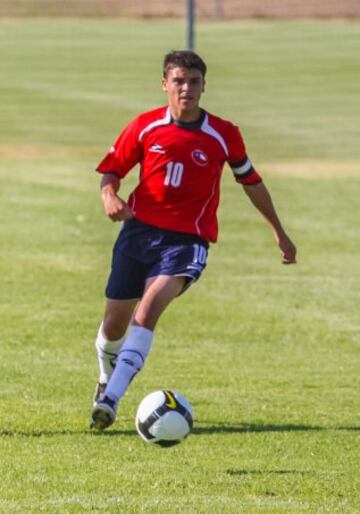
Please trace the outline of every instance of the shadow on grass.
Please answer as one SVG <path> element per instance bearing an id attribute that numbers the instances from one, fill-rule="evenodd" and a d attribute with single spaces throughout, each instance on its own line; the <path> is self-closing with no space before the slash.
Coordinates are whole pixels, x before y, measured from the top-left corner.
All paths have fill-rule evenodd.
<path id="1" fill-rule="evenodd" d="M 231 476 L 242 476 L 265 475 L 308 475 L 315 474 L 315 471 L 299 470 L 295 470 L 297 469 L 291 470 L 257 470 L 235 469 L 228 469 L 224 472 Z"/>
<path id="2" fill-rule="evenodd" d="M 80 430 L 27 430 L 14 430 L 0 429 L 0 437 L 18 437 L 37 438 L 44 437 L 71 436 L 85 435 L 86 436 L 105 436 L 109 437 L 114 436 L 133 436 L 137 435 L 136 430 L 112 430 L 104 432 L 99 432 L 88 429 Z"/>
<path id="3" fill-rule="evenodd" d="M 215 423 L 210 422 L 205 424 L 210 426 L 196 426 L 193 430 L 193 434 L 197 435 L 223 433 L 257 433 L 272 432 L 321 431 L 331 431 L 335 430 L 350 431 L 360 431 L 360 426 L 339 427 L 335 426 L 333 427 L 305 425 L 287 424 L 280 425 L 274 424 L 261 424 L 245 423 L 237 424 Z M 203 425 L 206 423 L 199 423 Z"/>
<path id="4" fill-rule="evenodd" d="M 330 427 L 306 425 L 285 424 L 281 425 L 271 424 L 255 424 L 251 423 L 231 424 L 212 422 L 203 422 L 197 421 L 192 431 L 193 435 L 198 436 L 214 434 L 258 433 L 275 432 L 282 432 L 333 431 L 360 431 L 360 426 L 338 426 Z M 89 429 L 77 430 L 43 430 L 39 429 L 31 430 L 12 430 L 0 428 L 0 437 L 25 437 L 32 438 L 82 435 L 99 437 L 130 436 L 137 436 L 137 432 L 133 429 L 125 430 L 119 430 L 113 429 L 103 432 L 97 432 Z M 199 425 L 207 425 L 209 426 L 197 426 Z"/>

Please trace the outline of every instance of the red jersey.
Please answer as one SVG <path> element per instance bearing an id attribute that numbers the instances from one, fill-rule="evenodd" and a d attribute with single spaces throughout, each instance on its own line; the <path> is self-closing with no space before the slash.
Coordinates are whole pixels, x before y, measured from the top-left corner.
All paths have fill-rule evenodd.
<path id="1" fill-rule="evenodd" d="M 216 215 L 220 196 L 220 181 L 224 163 L 228 162 L 234 174 L 236 181 L 243 184 L 254 184 L 260 182 L 261 178 L 254 168 L 246 153 L 244 142 L 238 128 L 231 123 L 202 110 L 200 119 L 193 123 L 185 123 L 172 119 L 169 107 L 165 106 L 139 115 L 124 129 L 109 152 L 97 167 L 97 172 L 117 174 L 122 179 L 139 162 L 141 167 L 139 183 L 127 201 L 135 213 L 135 217 L 144 223 L 168 230 L 196 234 L 208 241 L 216 242 L 218 233 L 218 224 Z"/>

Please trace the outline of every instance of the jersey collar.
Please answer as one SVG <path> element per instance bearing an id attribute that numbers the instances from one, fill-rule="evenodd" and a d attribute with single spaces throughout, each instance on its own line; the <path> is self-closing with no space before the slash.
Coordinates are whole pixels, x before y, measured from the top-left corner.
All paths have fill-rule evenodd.
<path id="1" fill-rule="evenodd" d="M 202 125 L 204 121 L 206 115 L 206 111 L 202 109 L 200 109 L 200 116 L 197 121 L 190 122 L 186 122 L 178 120 L 174 120 L 170 114 L 171 119 L 170 123 L 172 123 L 177 126 L 184 129 L 192 130 L 199 129 Z"/>

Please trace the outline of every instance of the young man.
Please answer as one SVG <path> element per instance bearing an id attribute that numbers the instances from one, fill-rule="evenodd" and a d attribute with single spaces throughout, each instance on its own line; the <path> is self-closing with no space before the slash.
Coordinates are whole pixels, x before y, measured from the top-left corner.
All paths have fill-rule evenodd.
<path id="1" fill-rule="evenodd" d="M 160 316 L 172 300 L 199 278 L 205 267 L 209 243 L 216 243 L 218 231 L 216 213 L 219 201 L 221 173 L 225 162 L 229 164 L 238 183 L 242 184 L 251 201 L 267 220 L 280 250 L 282 261 L 287 264 L 295 263 L 296 249 L 284 230 L 275 211 L 270 195 L 247 155 L 242 137 L 236 126 L 201 109 L 199 103 L 205 84 L 206 65 L 200 57 L 191 51 L 171 51 L 164 59 L 162 87 L 167 94 L 168 105 L 139 115 L 123 131 L 96 170 L 102 174 L 101 195 L 105 213 L 113 221 L 125 222 L 113 250 L 112 268 L 106 290 L 107 299 L 104 318 L 98 332 L 96 343 L 100 372 L 92 414 L 91 427 L 102 431 L 115 421 L 117 405 L 133 378 L 142 368 L 151 348 L 155 326 Z M 141 167 L 139 182 L 127 202 L 118 195 L 121 181 L 138 162 Z"/>

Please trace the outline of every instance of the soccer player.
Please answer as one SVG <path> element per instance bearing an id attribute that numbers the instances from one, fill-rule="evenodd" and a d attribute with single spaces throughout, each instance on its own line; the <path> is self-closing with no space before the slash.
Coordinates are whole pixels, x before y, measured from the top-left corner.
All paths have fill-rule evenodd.
<path id="1" fill-rule="evenodd" d="M 113 250 L 112 268 L 107 285 L 105 314 L 97 335 L 96 344 L 100 373 L 92 413 L 91 427 L 102 431 L 115 421 L 118 404 L 135 375 L 142 369 L 152 346 L 155 327 L 160 316 L 172 300 L 199 278 L 205 267 L 209 245 L 217 240 L 218 228 L 216 214 L 219 202 L 221 176 L 224 164 L 228 162 L 237 183 L 241 184 L 254 205 L 266 219 L 273 233 L 283 263 L 290 264 L 296 262 L 296 248 L 286 233 L 277 215 L 269 193 L 247 154 L 242 136 L 235 125 L 204 110 L 198 105 L 205 86 L 206 65 L 198 55 L 191 51 L 172 51 L 164 58 L 162 88 L 167 94 L 167 105 L 139 115 L 123 130 L 112 148 L 98 166 L 97 171 L 102 174 L 101 197 L 106 215 L 113 221 L 124 222 Z M 127 201 L 119 196 L 120 184 L 130 170 L 140 163 L 140 177 L 137 185 Z"/>

